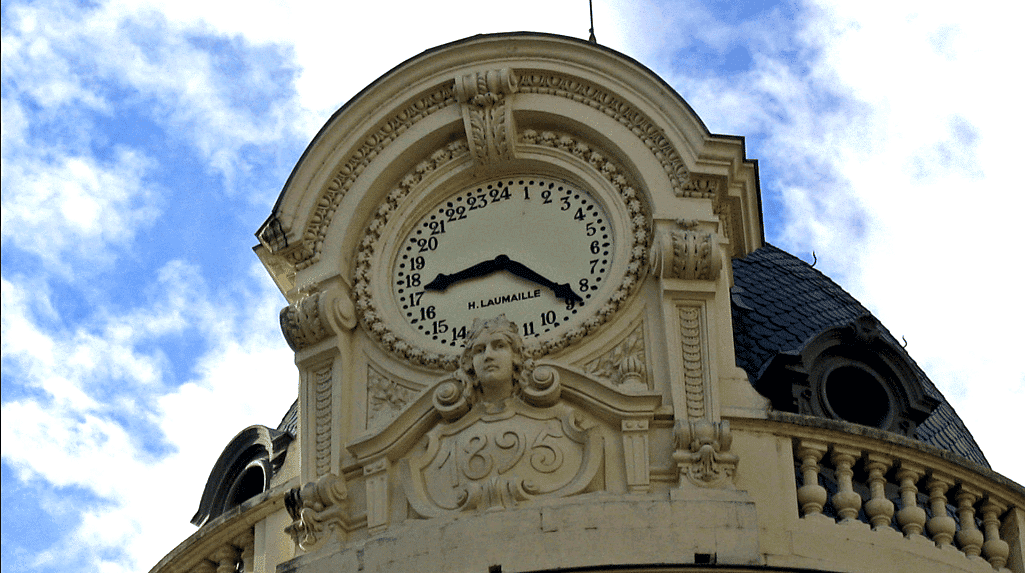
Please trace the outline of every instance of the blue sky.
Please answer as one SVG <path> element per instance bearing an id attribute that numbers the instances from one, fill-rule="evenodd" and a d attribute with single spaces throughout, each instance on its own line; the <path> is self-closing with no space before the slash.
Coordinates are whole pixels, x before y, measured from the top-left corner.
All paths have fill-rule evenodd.
<path id="1" fill-rule="evenodd" d="M 7 572 L 145 571 L 195 529 L 189 524 L 209 469 L 222 448 L 241 429 L 252 424 L 276 425 L 295 396 L 297 375 L 277 325 L 277 311 L 285 304 L 251 251 L 254 236 L 303 148 L 335 109 L 385 71 L 427 48 L 478 33 L 529 30 L 587 38 L 587 2 L 525 2 L 515 11 L 506 4 L 363 3 L 359 8 L 281 2 L 11 1 L 2 5 L 2 568 Z M 863 302 L 899 337 L 964 418 L 996 470 L 1023 483 L 1025 468 L 1009 424 L 1025 407 L 1025 364 L 1019 358 L 1025 312 L 1015 294 L 1021 184 L 1011 172 L 1021 154 L 1023 123 L 1016 78 L 1008 72 L 1018 30 L 988 2 L 966 9 L 951 2 L 596 2 L 594 10 L 597 40 L 650 66 L 680 92 L 713 132 L 745 135 L 749 157 L 759 158 L 767 240 L 817 265 Z"/>

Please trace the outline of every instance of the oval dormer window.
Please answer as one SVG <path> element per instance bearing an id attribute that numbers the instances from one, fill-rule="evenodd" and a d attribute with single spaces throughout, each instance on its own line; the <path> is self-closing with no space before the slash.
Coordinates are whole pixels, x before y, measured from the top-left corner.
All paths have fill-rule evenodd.
<path id="1" fill-rule="evenodd" d="M 893 400 L 887 385 L 875 372 L 860 364 L 848 364 L 832 367 L 824 376 L 823 385 L 823 400 L 827 409 L 838 419 L 857 424 L 879 428 L 886 428 L 890 426 L 894 413 Z"/>

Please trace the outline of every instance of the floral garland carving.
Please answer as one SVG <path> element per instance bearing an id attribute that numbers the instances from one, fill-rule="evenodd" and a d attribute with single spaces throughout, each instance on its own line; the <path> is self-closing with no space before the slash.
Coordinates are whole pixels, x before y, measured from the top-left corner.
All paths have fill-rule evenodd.
<path id="1" fill-rule="evenodd" d="M 629 129 L 646 145 L 653 155 L 661 164 L 677 196 L 685 197 L 698 196 L 706 191 L 690 183 L 690 174 L 678 153 L 663 131 L 646 115 L 629 104 L 600 87 L 582 80 L 544 72 L 521 72 L 519 88 L 521 93 L 533 93 L 557 96 L 583 103 L 604 113 Z"/>
<path id="2" fill-rule="evenodd" d="M 414 363 L 431 368 L 453 370 L 458 366 L 458 355 L 427 351 L 397 335 L 380 316 L 371 286 L 372 264 L 377 245 L 392 213 L 425 176 L 447 163 L 470 152 L 466 140 L 459 140 L 435 152 L 403 177 L 398 187 L 392 191 L 377 212 L 358 248 L 354 280 L 357 312 L 365 329 L 388 350 Z M 567 135 L 528 129 L 523 132 L 522 143 L 561 149 L 583 160 L 609 181 L 616 190 L 630 213 L 631 236 L 632 246 L 625 276 L 608 301 L 580 326 L 558 339 L 551 339 L 527 350 L 530 355 L 539 357 L 566 347 L 606 322 L 624 302 L 639 284 L 647 266 L 651 225 L 640 196 L 617 165 L 584 143 Z"/>
<path id="3" fill-rule="evenodd" d="M 310 219 L 300 238 L 300 246 L 285 255 L 298 271 L 319 262 L 323 243 L 328 228 L 338 206 L 356 180 L 375 157 L 400 135 L 421 120 L 446 107 L 457 103 L 453 82 L 448 82 L 413 102 L 396 114 L 365 140 L 361 146 L 349 157 L 324 190 Z M 265 243 L 283 248 L 282 241 L 273 235 L 283 235 L 286 230 L 277 229 L 275 225 L 269 225 L 267 234 Z"/>
<path id="4" fill-rule="evenodd" d="M 452 370 L 459 364 L 456 355 L 443 355 L 425 351 L 395 335 L 381 318 L 374 300 L 371 286 L 372 262 L 378 242 L 394 210 L 425 177 L 447 163 L 465 156 L 470 152 L 466 140 L 457 140 L 431 154 L 428 159 L 419 163 L 401 179 L 397 187 L 391 191 L 378 210 L 357 250 L 354 282 L 355 286 L 356 310 L 365 329 L 375 337 L 385 348 L 415 363 L 431 367 Z"/>
<path id="5" fill-rule="evenodd" d="M 538 132 L 532 129 L 525 129 L 522 134 L 521 143 L 544 146 L 563 150 L 586 162 L 612 184 L 630 213 L 632 247 L 626 273 L 621 283 L 602 307 L 579 327 L 570 331 L 561 339 L 545 341 L 535 354 L 539 356 L 561 349 L 591 332 L 608 320 L 628 297 L 639 283 L 647 268 L 647 254 L 649 250 L 649 241 L 652 235 L 651 226 L 639 193 L 633 188 L 621 169 L 612 161 L 599 152 L 591 149 L 587 144 L 569 135 L 548 131 Z"/>

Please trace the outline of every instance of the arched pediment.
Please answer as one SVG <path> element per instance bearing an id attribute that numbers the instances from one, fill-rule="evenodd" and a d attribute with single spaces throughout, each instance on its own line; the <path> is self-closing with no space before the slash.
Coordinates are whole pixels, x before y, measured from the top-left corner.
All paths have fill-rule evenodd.
<path id="1" fill-rule="evenodd" d="M 524 140 L 525 132 L 566 134 L 618 163 L 653 209 L 652 217 L 678 218 L 679 197 L 709 199 L 707 217 L 718 217 L 736 255 L 756 248 L 762 243 L 755 164 L 745 158 L 741 138 L 712 135 L 683 99 L 651 71 L 630 58 L 601 46 L 565 37 L 537 34 L 503 34 L 474 37 L 430 50 L 394 68 L 335 113 L 309 146 L 290 176 L 270 216 L 257 233 L 261 244 L 255 249 L 285 295 L 294 300 L 305 285 L 352 272 L 354 252 L 373 214 L 388 203 L 389 194 L 451 144 L 464 144 L 466 172 L 480 177 L 533 168 L 538 161 L 518 151 L 534 142 Z"/>

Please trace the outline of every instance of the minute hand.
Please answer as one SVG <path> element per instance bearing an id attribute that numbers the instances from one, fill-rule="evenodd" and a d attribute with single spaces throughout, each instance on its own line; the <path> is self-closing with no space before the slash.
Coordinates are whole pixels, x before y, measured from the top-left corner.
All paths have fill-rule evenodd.
<path id="1" fill-rule="evenodd" d="M 582 303 L 583 299 L 577 294 L 572 289 L 568 283 L 560 284 L 555 283 L 534 271 L 521 263 L 507 258 L 503 263 L 503 268 L 513 274 L 519 277 L 533 282 L 541 286 L 551 289 L 556 297 L 562 299 L 568 303 L 573 302 L 578 303 Z"/>

